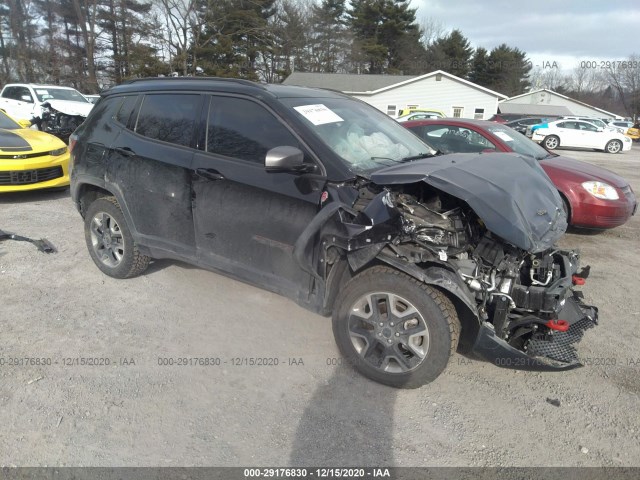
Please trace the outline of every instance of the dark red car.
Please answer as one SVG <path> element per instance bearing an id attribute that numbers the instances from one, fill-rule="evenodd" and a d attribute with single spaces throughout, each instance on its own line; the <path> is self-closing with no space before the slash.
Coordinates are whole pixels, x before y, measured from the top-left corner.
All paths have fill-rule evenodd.
<path id="1" fill-rule="evenodd" d="M 636 211 L 637 203 L 633 190 L 625 179 L 609 170 L 567 157 L 550 153 L 539 145 L 509 127 L 489 121 L 458 119 L 435 119 L 406 122 L 402 124 L 435 149 L 445 154 L 452 153 L 514 152 L 536 158 L 558 189 L 564 201 L 570 224 L 577 227 L 601 229 L 611 228 L 624 224 Z"/>

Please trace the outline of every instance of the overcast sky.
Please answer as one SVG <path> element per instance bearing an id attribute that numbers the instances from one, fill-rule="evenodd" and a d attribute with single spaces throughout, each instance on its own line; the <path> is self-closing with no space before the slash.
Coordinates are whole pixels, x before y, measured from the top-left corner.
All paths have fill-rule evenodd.
<path id="1" fill-rule="evenodd" d="M 474 47 L 481 46 L 489 50 L 503 43 L 524 50 L 535 67 L 546 61 L 559 63 L 563 70 L 570 70 L 587 60 L 626 60 L 631 53 L 640 54 L 640 1 L 581 0 L 531 0 L 527 1 L 489 0 L 412 0 L 412 6 L 417 9 L 417 19 L 431 18 L 441 22 L 447 31 L 458 28 Z"/>

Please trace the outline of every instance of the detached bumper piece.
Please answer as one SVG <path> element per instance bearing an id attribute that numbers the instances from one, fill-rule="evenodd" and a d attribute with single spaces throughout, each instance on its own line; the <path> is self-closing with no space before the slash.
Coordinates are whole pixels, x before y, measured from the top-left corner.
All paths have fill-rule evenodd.
<path id="1" fill-rule="evenodd" d="M 581 294 L 574 291 L 574 296 L 567 299 L 563 308 L 558 315 L 561 320 L 554 321 L 554 326 L 550 327 L 551 333 L 543 334 L 536 334 L 525 343 L 524 351 L 516 348 L 497 336 L 493 327 L 487 323 L 482 325 L 471 352 L 473 356 L 489 361 L 500 367 L 534 371 L 553 371 L 573 369 L 582 366 L 575 345 L 580 342 L 586 330 L 594 327 L 598 322 L 598 311 L 596 307 L 584 305 L 580 300 Z"/>
<path id="2" fill-rule="evenodd" d="M 26 242 L 31 243 L 40 251 L 48 254 L 57 252 L 55 246 L 45 239 L 33 239 L 15 234 L 11 234 L 0 230 L 0 241 L 7 240 L 22 241 Z"/>
<path id="3" fill-rule="evenodd" d="M 597 307 L 583 305 L 575 296 L 573 299 L 569 299 L 559 314 L 559 317 L 565 320 L 569 324 L 569 328 L 565 331 L 556 331 L 550 335 L 542 335 L 531 338 L 525 346 L 528 355 L 535 357 L 544 357 L 559 362 L 570 364 L 576 363 L 579 364 L 579 356 L 574 346 L 581 341 L 585 331 L 597 325 L 598 316 Z"/>

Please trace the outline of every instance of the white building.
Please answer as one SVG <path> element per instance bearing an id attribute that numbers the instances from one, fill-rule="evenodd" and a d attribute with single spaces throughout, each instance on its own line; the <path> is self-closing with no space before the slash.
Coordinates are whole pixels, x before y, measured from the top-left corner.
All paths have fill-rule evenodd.
<path id="1" fill-rule="evenodd" d="M 423 108 L 440 110 L 450 117 L 488 119 L 497 112 L 499 100 L 507 100 L 506 96 L 440 70 L 423 75 L 415 76 L 338 74 L 294 72 L 282 83 L 292 85 L 331 89 L 340 91 L 362 100 L 391 116 L 395 116 L 403 108 Z"/>
<path id="2" fill-rule="evenodd" d="M 542 116 L 546 115 L 553 116 L 569 115 L 580 116 L 587 116 L 605 119 L 614 119 L 620 117 L 615 114 L 587 104 L 558 93 L 548 89 L 540 89 L 503 100 L 499 103 L 499 109 L 501 114 L 515 114 L 525 116 Z"/>

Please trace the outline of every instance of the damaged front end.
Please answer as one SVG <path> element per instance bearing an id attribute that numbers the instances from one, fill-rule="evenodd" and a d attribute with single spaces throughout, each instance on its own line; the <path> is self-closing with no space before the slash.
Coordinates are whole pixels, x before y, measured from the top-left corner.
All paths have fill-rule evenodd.
<path id="1" fill-rule="evenodd" d="M 35 119 L 33 123 L 37 124 L 40 130 L 53 135 L 61 139 L 68 143 L 69 136 L 74 132 L 77 127 L 85 121 L 86 115 L 73 110 L 64 109 L 65 111 L 57 109 L 49 102 L 45 102 L 42 106 L 42 111 L 41 118 Z"/>
<path id="2" fill-rule="evenodd" d="M 493 362 L 498 366 L 537 370 L 551 370 L 572 368 L 581 365 L 575 346 L 585 331 L 597 324 L 597 308 L 583 304 L 581 293 L 574 290 L 588 276 L 588 268 L 580 270 L 578 253 L 553 246 L 566 230 L 566 218 L 559 195 L 537 163 L 516 155 L 504 154 L 452 155 L 392 166 L 357 181 L 358 196 L 347 203 L 341 197 L 340 186 L 330 186 L 327 191 L 328 200 L 316 222 L 308 230 L 317 232 L 317 239 L 322 245 L 320 258 L 307 269 L 317 277 L 328 278 L 340 259 L 346 259 L 353 273 L 376 263 L 387 264 L 443 291 L 452 299 L 462 324 L 461 350 Z M 306 234 L 295 248 L 300 262 L 307 258 L 312 235 Z"/>

